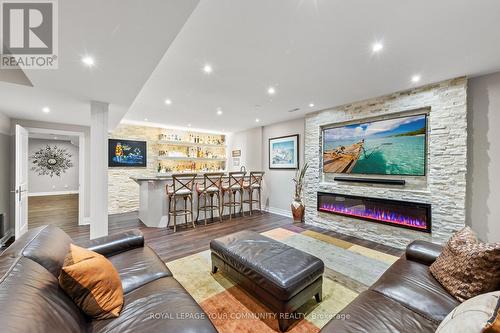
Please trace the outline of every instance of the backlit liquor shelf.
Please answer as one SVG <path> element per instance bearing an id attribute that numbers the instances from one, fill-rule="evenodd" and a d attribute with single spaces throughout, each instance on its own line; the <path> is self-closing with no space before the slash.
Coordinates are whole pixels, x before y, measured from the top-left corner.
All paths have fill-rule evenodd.
<path id="1" fill-rule="evenodd" d="M 159 134 L 158 139 L 155 143 L 157 147 L 157 176 L 168 176 L 173 173 L 192 172 L 205 172 L 226 171 L 226 139 L 225 135 L 178 131 L 167 130 L 163 133 Z"/>

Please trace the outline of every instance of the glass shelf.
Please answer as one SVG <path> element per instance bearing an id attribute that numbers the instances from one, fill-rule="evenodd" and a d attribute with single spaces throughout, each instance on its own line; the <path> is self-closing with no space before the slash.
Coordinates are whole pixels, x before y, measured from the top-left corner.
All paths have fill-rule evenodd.
<path id="1" fill-rule="evenodd" d="M 212 144 L 207 144 L 197 143 L 186 141 L 172 141 L 160 140 L 155 143 L 160 144 L 167 145 L 186 146 L 206 147 L 221 148 L 225 148 L 228 146 L 224 145 Z"/>
<path id="2" fill-rule="evenodd" d="M 203 161 L 226 161 L 226 158 L 207 158 L 189 157 L 177 156 L 173 157 L 167 156 L 160 156 L 156 159 L 159 160 L 184 160 Z"/>

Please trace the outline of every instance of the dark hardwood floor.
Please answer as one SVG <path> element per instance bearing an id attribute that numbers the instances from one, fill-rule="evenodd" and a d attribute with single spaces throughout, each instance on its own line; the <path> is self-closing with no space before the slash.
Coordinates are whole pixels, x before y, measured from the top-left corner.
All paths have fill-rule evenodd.
<path id="1" fill-rule="evenodd" d="M 280 227 L 299 232 L 306 230 L 311 230 L 325 234 L 386 253 L 398 256 L 402 254 L 401 250 L 373 242 L 300 223 L 294 223 L 290 218 L 266 212 L 257 212 L 250 216 L 237 217 L 230 220 L 225 218 L 222 223 L 212 222 L 206 226 L 200 222 L 196 228 L 188 227 L 180 227 L 175 234 L 172 229 L 146 227 L 137 217 L 137 213 L 129 213 L 110 216 L 109 225 L 109 235 L 132 229 L 139 229 L 143 232 L 146 243 L 155 250 L 162 259 L 166 262 L 205 250 L 209 249 L 210 240 L 242 230 L 251 230 L 259 233 Z M 89 237 L 89 226 L 71 226 L 59 226 L 71 236 L 77 244 L 85 245 Z"/>
<path id="2" fill-rule="evenodd" d="M 196 228 L 180 226 L 175 234 L 172 229 L 162 228 L 151 228 L 144 225 L 138 218 L 137 212 L 110 215 L 108 228 L 110 235 L 133 229 L 139 229 L 143 232 L 146 243 L 158 253 L 162 260 L 166 262 L 208 249 L 210 240 L 232 233 L 243 230 L 250 230 L 261 233 L 279 227 L 298 232 L 311 230 L 386 253 L 398 256 L 402 254 L 401 250 L 380 244 L 301 223 L 293 223 L 291 218 L 286 217 L 266 212 L 256 212 L 250 217 L 247 212 L 244 216 L 235 217 L 230 221 L 226 216 L 222 223 L 214 221 L 205 226 L 203 221 L 199 222 Z M 85 245 L 89 238 L 89 225 L 78 226 L 78 196 L 62 196 L 58 198 L 54 197 L 31 197 L 29 203 L 30 208 L 29 223 L 29 229 L 46 224 L 53 224 L 65 231 L 74 240 L 76 244 Z"/>
<path id="3" fill-rule="evenodd" d="M 144 225 L 137 217 L 137 213 L 130 213 L 110 216 L 109 225 L 109 234 L 113 234 L 132 229 L 140 229 L 143 233 L 147 244 L 156 251 L 161 258 L 166 262 L 205 250 L 209 248 L 210 240 L 242 230 L 251 230 L 259 233 L 279 227 L 284 227 L 292 225 L 292 220 L 289 218 L 265 212 L 261 213 L 256 212 L 251 216 L 248 215 L 231 219 L 225 218 L 221 224 L 219 221 L 211 222 L 205 227 L 204 222 L 199 222 L 195 228 L 182 226 L 174 233 L 172 229 L 168 228 L 151 228 Z M 67 228 L 63 228 L 75 241 L 75 243 L 84 245 L 89 237 L 89 226 L 75 226 Z"/>

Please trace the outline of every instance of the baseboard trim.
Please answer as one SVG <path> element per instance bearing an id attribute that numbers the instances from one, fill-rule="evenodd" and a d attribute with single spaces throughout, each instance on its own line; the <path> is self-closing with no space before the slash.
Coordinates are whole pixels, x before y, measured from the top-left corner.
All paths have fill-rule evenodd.
<path id="1" fill-rule="evenodd" d="M 5 235 L 0 240 L 0 247 L 4 245 L 13 235 L 13 233 L 12 229 L 8 229 L 10 230 L 6 231 Z"/>
<path id="2" fill-rule="evenodd" d="M 39 192 L 29 193 L 28 195 L 29 197 L 42 196 L 60 195 L 77 194 L 80 192 L 78 190 L 74 190 L 72 191 L 62 191 L 44 192 Z"/>
<path id="3" fill-rule="evenodd" d="M 267 207 L 267 209 L 266 210 L 271 213 L 279 215 L 284 216 L 291 218 L 293 217 L 291 211 L 292 210 L 288 210 L 272 207 Z"/>
<path id="4" fill-rule="evenodd" d="M 84 217 L 82 223 L 79 225 L 89 225 L 91 220 L 90 217 Z"/>

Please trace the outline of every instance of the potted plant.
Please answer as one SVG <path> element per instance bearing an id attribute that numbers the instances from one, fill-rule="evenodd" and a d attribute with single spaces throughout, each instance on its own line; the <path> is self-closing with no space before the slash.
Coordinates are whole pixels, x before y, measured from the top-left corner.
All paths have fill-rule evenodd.
<path id="1" fill-rule="evenodd" d="M 303 222 L 304 217 L 305 207 L 302 200 L 302 196 L 304 183 L 305 174 L 309 165 L 307 161 L 302 167 L 298 169 L 296 175 L 293 179 L 295 186 L 295 190 L 294 199 L 291 205 L 292 214 L 293 216 L 294 222 Z"/>

